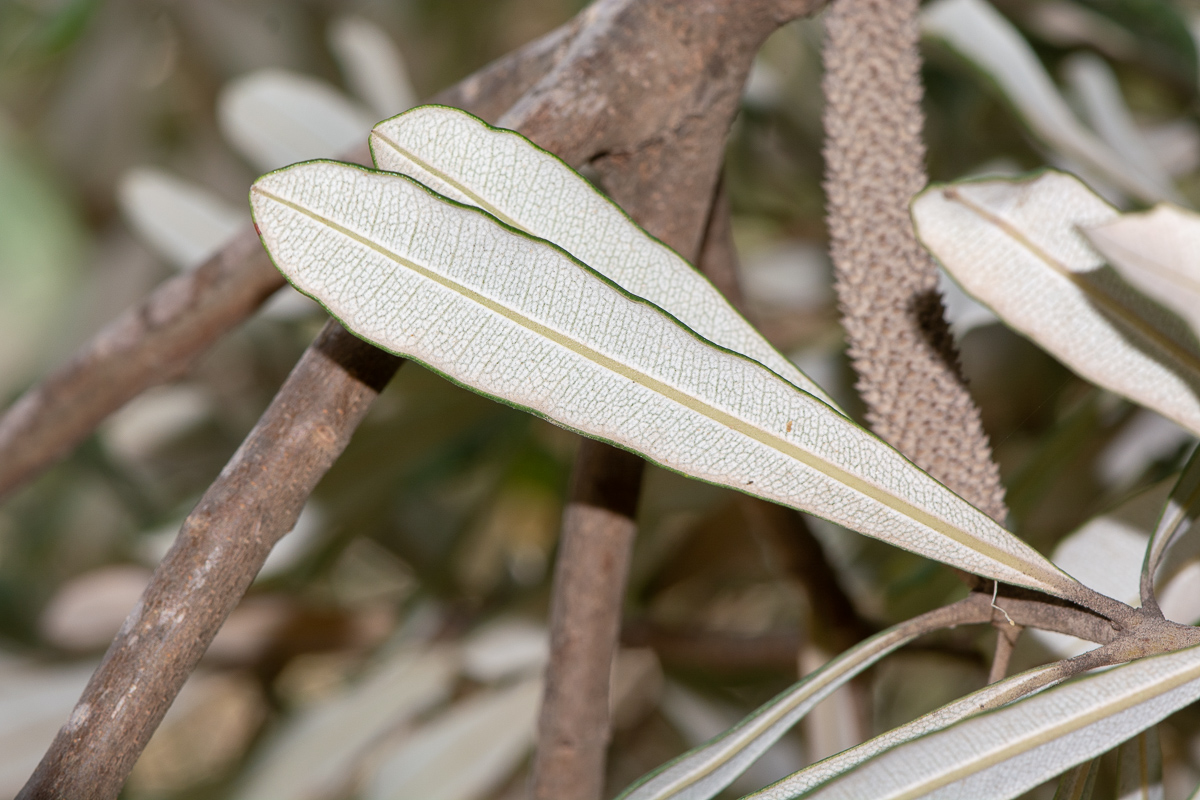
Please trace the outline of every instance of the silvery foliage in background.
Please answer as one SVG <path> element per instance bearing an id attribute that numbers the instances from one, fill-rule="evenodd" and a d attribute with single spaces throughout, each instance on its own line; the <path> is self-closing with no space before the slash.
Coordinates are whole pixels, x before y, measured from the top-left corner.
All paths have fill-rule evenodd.
<path id="1" fill-rule="evenodd" d="M 939 486 L 844 417 L 832 397 L 771 347 L 680 259 L 646 236 L 565 166 L 512 134 L 495 132 L 455 111 L 422 109 L 377 125 L 371 139 L 378 167 L 419 182 L 323 163 L 277 172 L 257 185 L 258 218 L 281 270 L 356 331 L 492 396 L 633 449 L 679 472 L 793 505 L 968 571 L 1071 598 L 1088 597 L 1082 586 L 1125 602 L 1137 602 L 1142 555 L 1166 617 L 1189 625 L 1199 620 L 1200 557 L 1188 538 L 1169 548 L 1194 517 L 1200 466 L 1091 522 L 1060 543 L 1050 562 Z M 1168 449 L 1197 435 L 1197 220 L 1177 204 L 1124 215 L 1069 175 L 1047 173 L 1039 177 L 931 188 L 913 207 L 919 231 L 960 290 L 964 331 L 998 316 L 1086 378 L 1151 410 Z M 258 752 L 236 793 L 242 797 L 322 797 L 356 784 L 370 798 L 476 798 L 488 796 L 516 769 L 531 747 L 546 634 L 528 623 L 502 621 L 459 642 L 433 645 L 419 620 L 405 628 L 353 687 L 298 714 Z M 971 722 L 975 708 L 1039 680 L 1039 669 L 1014 676 L 762 789 L 758 797 L 1010 797 L 1064 770 L 1063 796 L 1086 797 L 1101 753 L 1120 745 L 1122 790 L 1162 796 L 1154 723 L 1200 696 L 1200 656 L 1189 650 L 1126 665 L 1038 694 Z M 942 0 L 925 10 L 926 30 L 994 80 L 1053 163 L 1075 172 L 1115 205 L 1179 200 L 1163 150 L 1134 121 L 1104 60 L 1082 56 L 1065 74 L 1068 103 L 1015 29 L 980 0 Z M 306 76 L 274 69 L 239 79 L 223 91 L 219 116 L 229 141 L 261 170 L 335 154 L 365 137 L 373 120 L 414 103 L 401 60 L 380 30 L 348 18 L 330 26 L 330 43 L 358 100 Z M 836 658 L 738 725 L 626 791 L 629 798 L 711 797 L 730 783 L 820 700 L 908 640 L 893 628 Z M 144 168 L 128 173 L 119 196 L 124 213 L 144 240 L 180 269 L 192 267 L 221 246 L 245 212 L 166 172 Z M 166 427 L 193 424 L 211 402 L 192 394 L 161 401 Z M 618 664 L 617 688 L 662 680 L 656 668 L 628 652 Z M 621 316 L 626 328 L 607 329 L 572 311 L 582 295 Z M 374 309 L 346 285 L 345 264 L 369 265 Z M 428 252 L 401 251 L 399 219 L 432 235 Z M 67 671 L 47 690 L 72 702 L 91 667 Z M 316 305 L 292 291 L 267 312 L 285 317 L 315 313 Z M 395 216 L 370 222 L 346 207 L 369 195 Z M 634 394 L 653 422 L 604 414 Z M 1061 635 L 1044 634 L 1048 648 L 1067 658 L 1090 645 Z M 671 718 L 685 720 L 685 694 L 671 690 L 661 700 Z M 455 701 L 453 685 L 464 678 L 485 688 Z M 423 308 L 440 318 L 421 325 L 409 308 Z M 500 350 L 493 360 L 457 345 Z M 731 386 L 709 378 L 737 372 Z M 37 717 L 61 718 L 58 705 Z"/>

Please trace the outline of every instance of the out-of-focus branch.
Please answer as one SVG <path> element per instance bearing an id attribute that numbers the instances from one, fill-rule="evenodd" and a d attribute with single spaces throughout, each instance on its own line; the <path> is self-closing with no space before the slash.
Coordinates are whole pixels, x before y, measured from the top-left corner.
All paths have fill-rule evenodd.
<path id="1" fill-rule="evenodd" d="M 1007 674 L 1011 657 L 1018 639 L 1023 628 L 1006 620 L 993 624 L 997 632 L 996 646 L 988 678 L 988 685 L 997 682 L 1005 678 Z"/>
<path id="2" fill-rule="evenodd" d="M 143 301 L 101 331 L 66 364 L 32 387 L 0 419 L 0 498 L 8 494 L 69 453 L 109 415 L 146 389 L 179 376 L 219 339 L 254 313 L 268 297 L 286 283 L 268 258 L 250 224 L 220 251 L 199 267 L 166 281 Z M 580 25 L 576 20 L 499 60 L 433 98 L 433 102 L 460 107 L 493 121 L 561 58 Z M 370 154 L 365 144 L 342 156 L 347 160 L 370 165 Z"/>
<path id="3" fill-rule="evenodd" d="M 603 791 L 605 758 L 610 734 L 609 688 L 612 663 L 616 651 L 629 562 L 636 531 L 635 515 L 644 463 L 638 456 L 593 440 L 583 440 L 576 458 L 569 501 L 564 513 L 555 571 L 550 617 L 550 662 L 547 668 L 531 794 L 537 800 L 599 799 Z"/>
<path id="4" fill-rule="evenodd" d="M 272 543 L 289 531 L 303 501 L 357 426 L 375 388 L 359 379 L 357 365 L 366 365 L 370 374 L 394 368 L 398 360 L 335 328 L 311 346 L 252 434 L 185 523 L 185 530 L 202 532 L 181 536 L 112 646 L 74 712 L 20 797 L 83 800 L 114 798 L 149 737 L 222 622 L 258 570 Z M 556 79 L 540 81 L 537 114 L 520 127 L 546 148 L 579 165 L 607 150 L 634 151 L 646 132 L 646 120 L 691 98 L 692 107 L 705 114 L 702 74 L 684 80 L 679 71 L 660 93 L 646 91 L 638 76 L 655 74 L 662 66 L 646 43 L 669 38 L 671 20 L 705 10 L 679 0 L 601 0 L 563 30 L 484 71 L 504 79 L 536 77 L 537 65 L 553 66 Z M 511 87 L 478 79 L 459 85 L 468 89 L 438 97 L 490 116 L 492 92 L 507 93 Z M 609 53 L 621 69 L 564 66 L 563 62 L 588 59 L 597 53 Z M 586 121 L 598 114 L 609 119 L 604 140 L 589 147 Z M 785 19 L 779 8 L 811 8 L 809 0 L 777 0 L 769 12 Z M 93 354 L 98 363 L 82 366 L 102 373 L 108 366 L 102 354 Z M 535 67 L 511 66 L 526 51 Z M 219 587 L 221 599 L 210 596 L 208 587 Z M 581 49 L 575 44 L 586 35 L 589 44 Z M 214 507 L 206 498 L 227 498 Z M 465 103 L 472 96 L 487 107 Z M 732 0 L 723 0 L 725 9 L 736 7 Z M 347 398 L 357 398 L 350 414 Z M 702 73 L 705 62 L 691 64 Z"/>
<path id="5" fill-rule="evenodd" d="M 0 418 L 0 496 L 4 496 L 64 456 L 90 434 L 103 419 L 146 388 L 173 379 L 187 370 L 214 342 L 253 313 L 284 281 L 265 254 L 252 227 L 248 226 L 221 251 L 199 267 L 164 283 L 141 303 L 107 326 L 65 365 L 28 391 Z"/>
<path id="6" fill-rule="evenodd" d="M 122 627 L 71 716 L 19 797 L 82 800 L 116 797 L 141 752 L 207 646 L 254 579 L 274 544 L 293 527 L 311 491 L 343 450 L 376 396 L 395 372 L 401 360 L 364 344 L 331 321 L 303 356 L 253 430 L 184 523 L 175 544 L 156 570 L 147 590 Z"/>
<path id="7" fill-rule="evenodd" d="M 720 175 L 705 230 L 697 267 L 714 285 L 728 301 L 753 323 L 746 311 L 740 279 L 740 268 L 733 240 L 731 206 L 725 184 L 725 177 Z"/>
<path id="8" fill-rule="evenodd" d="M 946 324 L 933 261 L 916 240 L 907 208 L 911 197 L 925 185 L 917 14 L 918 0 L 836 0 L 826 18 L 824 111 L 828 219 L 839 300 L 860 391 L 868 409 L 868 419 L 877 433 L 928 472 L 1001 523 L 1005 517 L 1004 492 L 976 406 L 962 376 L 954 343 Z"/>
<path id="9" fill-rule="evenodd" d="M 690 260 L 696 260 L 704 240 L 726 140 L 752 60 L 762 42 L 779 24 L 816 8 L 817 2 L 711 0 L 701 3 L 667 0 L 648 14 L 649 4 L 632 0 L 596 3 L 588 9 L 589 25 L 572 43 L 568 56 L 501 119 L 500 126 L 515 127 L 545 147 L 543 130 L 566 113 L 575 123 L 553 149 L 571 163 L 580 163 L 583 152 L 602 154 L 592 161 L 606 190 L 639 224 Z M 572 496 L 564 519 L 551 614 L 551 647 L 532 782 L 534 800 L 600 800 L 609 731 L 609 674 L 617 640 L 626 573 L 635 531 L 630 496 L 620 492 L 611 498 Z M 635 492 L 641 464 L 606 445 L 586 442 L 576 462 L 576 488 L 594 483 L 620 485 Z M 585 106 L 562 89 L 566 86 L 588 87 L 607 76 L 619 76 L 604 104 Z"/>
<path id="10" fill-rule="evenodd" d="M 702 630 L 667 628 L 644 620 L 623 622 L 620 642 L 627 647 L 651 647 L 665 663 L 688 668 L 732 673 L 761 672 L 768 671 L 791 675 L 795 673 L 796 655 L 803 641 L 797 631 L 783 631 L 747 636 Z"/>

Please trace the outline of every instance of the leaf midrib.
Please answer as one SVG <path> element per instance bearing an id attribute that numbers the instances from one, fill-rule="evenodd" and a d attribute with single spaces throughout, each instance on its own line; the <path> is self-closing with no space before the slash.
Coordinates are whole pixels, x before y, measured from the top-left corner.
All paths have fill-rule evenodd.
<path id="1" fill-rule="evenodd" d="M 985 771 L 1012 758 L 1055 740 L 1081 730 L 1097 722 L 1125 711 L 1176 689 L 1200 677 L 1200 663 L 1196 663 L 1168 678 L 1159 680 L 1146 687 L 1122 696 L 1118 700 L 1089 711 L 1083 712 L 1045 728 L 1040 729 L 1014 742 L 1010 741 L 981 758 L 908 788 L 903 793 L 891 796 L 890 800 L 917 800 L 936 790 Z"/>
<path id="2" fill-rule="evenodd" d="M 740 727 L 732 731 L 743 735 L 720 740 L 727 747 L 715 755 L 703 760 L 704 768 L 697 768 L 660 790 L 646 800 L 663 800 L 677 794 L 680 790 L 697 784 L 742 752 L 786 715 L 810 699 L 818 692 L 832 684 L 865 661 L 883 656 L 916 638 L 916 634 L 902 634 L 894 630 L 890 635 L 881 634 L 874 647 L 860 650 L 839 669 L 831 662 L 824 671 L 811 675 L 812 683 L 804 686 L 802 691 L 789 702 L 774 706 L 753 717 Z M 739 740 L 741 745 L 734 747 L 727 746 Z M 744 735 L 749 732 L 754 732 L 748 738 Z"/>
<path id="3" fill-rule="evenodd" d="M 1173 339 L 1147 324 L 1136 314 L 1104 292 L 1097 290 L 1081 276 L 1067 268 L 1007 220 L 964 196 L 962 192 L 952 189 L 947 189 L 943 192 L 948 199 L 963 205 L 1000 229 L 1011 237 L 1049 267 L 1051 271 L 1067 280 L 1104 312 L 1140 335 L 1190 372 L 1195 380 L 1200 380 L 1200 359 Z"/>
<path id="4" fill-rule="evenodd" d="M 527 227 L 501 211 L 494 205 L 488 202 L 480 195 L 447 173 L 437 168 L 411 151 L 404 148 L 399 144 L 376 129 L 371 134 L 389 146 L 404 158 L 470 198 L 473 204 L 505 223 L 526 232 L 531 233 Z"/>
<path id="5" fill-rule="evenodd" d="M 633 369 L 569 336 L 562 334 L 439 273 L 400 256 L 368 238 L 310 209 L 256 186 L 254 191 L 338 232 L 427 279 L 591 361 L 597 365 L 645 387 L 696 413 L 798 461 L 959 544 L 1038 582 L 1033 587 L 1061 596 L 1069 596 L 1067 589 L 1078 585 L 1063 573 L 1051 572 L 1035 562 L 1028 562 L 947 522 L 893 494 L 794 444 L 641 371 Z M 786 386 L 801 395 L 806 393 L 779 379 Z M 753 365 L 767 370 L 752 359 L 744 359 Z"/>

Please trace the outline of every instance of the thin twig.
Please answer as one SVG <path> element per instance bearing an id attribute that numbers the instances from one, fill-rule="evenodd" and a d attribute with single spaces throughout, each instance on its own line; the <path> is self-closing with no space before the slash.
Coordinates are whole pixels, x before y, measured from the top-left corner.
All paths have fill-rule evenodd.
<path id="1" fill-rule="evenodd" d="M 934 263 L 915 238 L 908 210 L 909 199 L 925 185 L 917 16 L 918 0 L 837 0 L 826 17 L 825 76 L 826 183 L 829 227 L 838 295 L 851 356 L 859 378 L 858 388 L 868 408 L 868 419 L 876 432 L 917 464 L 1000 522 L 1005 518 L 1004 492 L 980 417 L 959 368 L 957 351 L 946 324 Z"/>
<path id="2" fill-rule="evenodd" d="M 252 227 L 248 225 L 222 251 L 192 271 L 176 276 L 156 289 L 148 298 L 104 328 L 69 363 L 26 392 L 0 419 L 0 496 L 4 496 L 71 451 L 106 417 L 148 387 L 176 378 L 218 339 L 249 316 L 285 282 L 268 259 Z"/>
<path id="3" fill-rule="evenodd" d="M 1023 628 L 1008 620 L 1002 623 L 993 623 L 997 634 L 995 651 L 989 673 L 988 684 L 998 682 L 1007 676 L 1010 661 L 1017 641 Z"/>
<path id="4" fill-rule="evenodd" d="M 69 453 L 108 416 L 144 390 L 178 377 L 220 338 L 253 314 L 285 282 L 268 258 L 249 222 L 222 250 L 196 269 L 172 278 L 90 340 L 68 362 L 30 389 L 0 419 L 0 498 L 8 494 Z M 574 21 L 503 58 L 433 98 L 433 102 L 461 107 L 493 121 L 560 58 L 579 27 Z M 371 164 L 366 143 L 343 156 L 344 160 Z"/>
<path id="5" fill-rule="evenodd" d="M 700 628 L 675 628 L 663 626 L 644 619 L 623 621 L 621 631 L 621 644 L 628 647 L 651 647 L 667 666 L 680 666 L 692 670 L 708 670 L 721 673 L 755 673 L 772 672 L 791 677 L 795 671 L 796 654 L 803 641 L 797 630 L 777 631 L 745 636 Z"/>
<path id="6" fill-rule="evenodd" d="M 628 568 L 636 531 L 635 515 L 644 463 L 638 456 L 592 440 L 583 440 L 575 462 L 570 499 L 565 510 L 555 572 L 550 615 L 550 660 L 546 673 L 531 792 L 537 800 L 566 800 L 570 798 L 600 798 L 604 788 L 605 759 L 610 733 L 609 691 L 612 661 L 616 651 Z"/>
<path id="7" fill-rule="evenodd" d="M 116 798 L 140 753 L 204 651 L 257 574 L 275 542 L 293 527 L 310 493 L 342 451 L 378 393 L 396 371 L 401 359 L 369 347 L 331 321 L 302 357 L 261 419 L 184 523 L 175 544 L 156 570 L 147 590 L 122 627 L 73 712 L 19 797 L 23 800 Z"/>

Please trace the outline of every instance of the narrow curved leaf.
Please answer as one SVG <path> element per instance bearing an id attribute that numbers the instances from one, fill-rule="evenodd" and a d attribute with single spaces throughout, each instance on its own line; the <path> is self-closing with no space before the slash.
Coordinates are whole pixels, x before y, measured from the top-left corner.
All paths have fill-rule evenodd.
<path id="1" fill-rule="evenodd" d="M 1162 756 L 1156 726 L 1152 726 L 1122 744 L 1118 749 L 1117 800 L 1163 800 L 1163 769 Z"/>
<path id="2" fill-rule="evenodd" d="M 633 784 L 618 796 L 617 800 L 707 800 L 726 788 L 816 705 L 850 680 L 886 655 L 915 638 L 914 634 L 906 633 L 903 625 L 898 625 L 864 641 L 835 658 L 758 709 L 733 728 L 661 767 Z"/>
<path id="3" fill-rule="evenodd" d="M 1131 167 L 1160 189 L 1163 197 L 1181 201 L 1166 170 L 1155 156 L 1150 145 L 1140 131 L 1122 94 L 1113 70 L 1105 60 L 1091 53 L 1080 53 L 1072 56 L 1064 63 L 1064 72 L 1069 86 L 1081 102 L 1086 119 L 1103 140 Z"/>
<path id="4" fill-rule="evenodd" d="M 1150 211 L 1123 215 L 1113 220 L 1082 229 L 1087 240 L 1132 284 L 1188 321 L 1196 335 L 1200 337 L 1200 215 L 1169 204 L 1161 204 Z"/>
<path id="5" fill-rule="evenodd" d="M 329 162 L 311 162 L 266 175 L 253 186 L 250 201 L 266 247 L 289 281 L 321 302 L 358 335 L 393 352 L 413 357 L 464 385 L 594 437 L 634 451 L 673 470 L 826 517 L 839 524 L 980 575 L 1088 602 L 1103 602 L 1024 543 L 910 463 L 888 445 L 754 361 L 710 344 L 650 303 L 627 294 L 550 243 L 519 233 L 479 210 L 452 203 L 406 177 Z"/>
<path id="6" fill-rule="evenodd" d="M 327 36 L 330 48 L 342 69 L 347 85 L 381 117 L 394 115 L 417 104 L 417 94 L 411 83 L 400 50 L 384 30 L 374 23 L 360 16 L 349 15 L 338 18 L 331 23 Z"/>
<path id="7" fill-rule="evenodd" d="M 328 83 L 303 75 L 280 69 L 264 69 L 230 81 L 222 90 L 218 100 L 218 119 L 223 134 L 246 159 L 262 169 L 273 169 L 306 159 L 334 156 L 358 145 L 373 123 L 375 117 Z"/>
<path id="8" fill-rule="evenodd" d="M 925 7 L 921 14 L 923 32 L 941 38 L 995 82 L 1035 136 L 1063 155 L 1090 169 L 1131 195 L 1147 202 L 1165 199 L 1174 192 L 1169 185 L 1162 185 L 1127 162 L 1079 121 L 1059 93 L 1033 50 L 1016 29 L 985 0 L 940 0 Z"/>
<path id="9" fill-rule="evenodd" d="M 440 106 L 422 106 L 376 125 L 369 139 L 377 168 L 408 175 L 449 198 L 481 208 L 506 223 L 554 243 L 630 293 L 649 300 L 710 341 L 754 359 L 802 389 L 837 408 L 825 392 L 768 343 L 700 272 L 667 246 L 650 236 L 613 203 L 568 165 L 516 132 L 494 128 L 464 111 Z"/>
<path id="10" fill-rule="evenodd" d="M 1093 800 L 1096 779 L 1099 771 L 1100 758 L 1096 758 L 1088 762 L 1083 763 L 1063 774 L 1055 793 L 1054 800 Z"/>
<path id="11" fill-rule="evenodd" d="M 894 748 L 807 796 L 806 800 L 841 800 L 868 797 L 878 800 L 929 798 L 971 798 L 975 800 L 1008 800 L 1068 769 L 1103 753 L 1200 698 L 1200 647 L 1191 647 L 1171 654 L 1141 659 L 1099 674 L 1090 675 Z"/>
<path id="12" fill-rule="evenodd" d="M 1194 432 L 1200 432 L 1200 347 L 1185 324 L 1135 291 L 1105 264 L 1077 231 L 1116 219 L 1118 213 L 1073 176 L 1048 171 L 1033 178 L 1017 180 L 990 180 L 931 187 L 919 195 L 912 206 L 918 237 L 965 289 L 994 310 L 1008 325 L 1025 334 L 1085 378 L 1155 410 Z"/>
<path id="13" fill-rule="evenodd" d="M 886 732 L 858 746 L 816 763 L 758 792 L 747 796 L 742 800 L 793 800 L 842 775 L 849 773 L 861 764 L 899 745 L 940 730 L 977 714 L 981 708 L 989 707 L 1007 697 L 1024 695 L 1045 685 L 1046 676 L 1056 668 L 1052 665 L 1033 669 L 988 686 L 908 723 Z"/>
<path id="14" fill-rule="evenodd" d="M 1164 555 L 1171 543 L 1190 529 L 1200 512 L 1200 447 L 1193 452 L 1169 497 L 1147 549 L 1142 572 L 1143 586 L 1151 585 L 1156 576 Z"/>
<path id="15" fill-rule="evenodd" d="M 122 178 L 116 195 L 121 209 L 132 228 L 149 246 L 178 269 L 185 270 L 197 266 L 222 247 L 246 222 L 244 209 L 240 211 L 208 190 L 160 169 L 140 167 L 128 171 Z"/>

